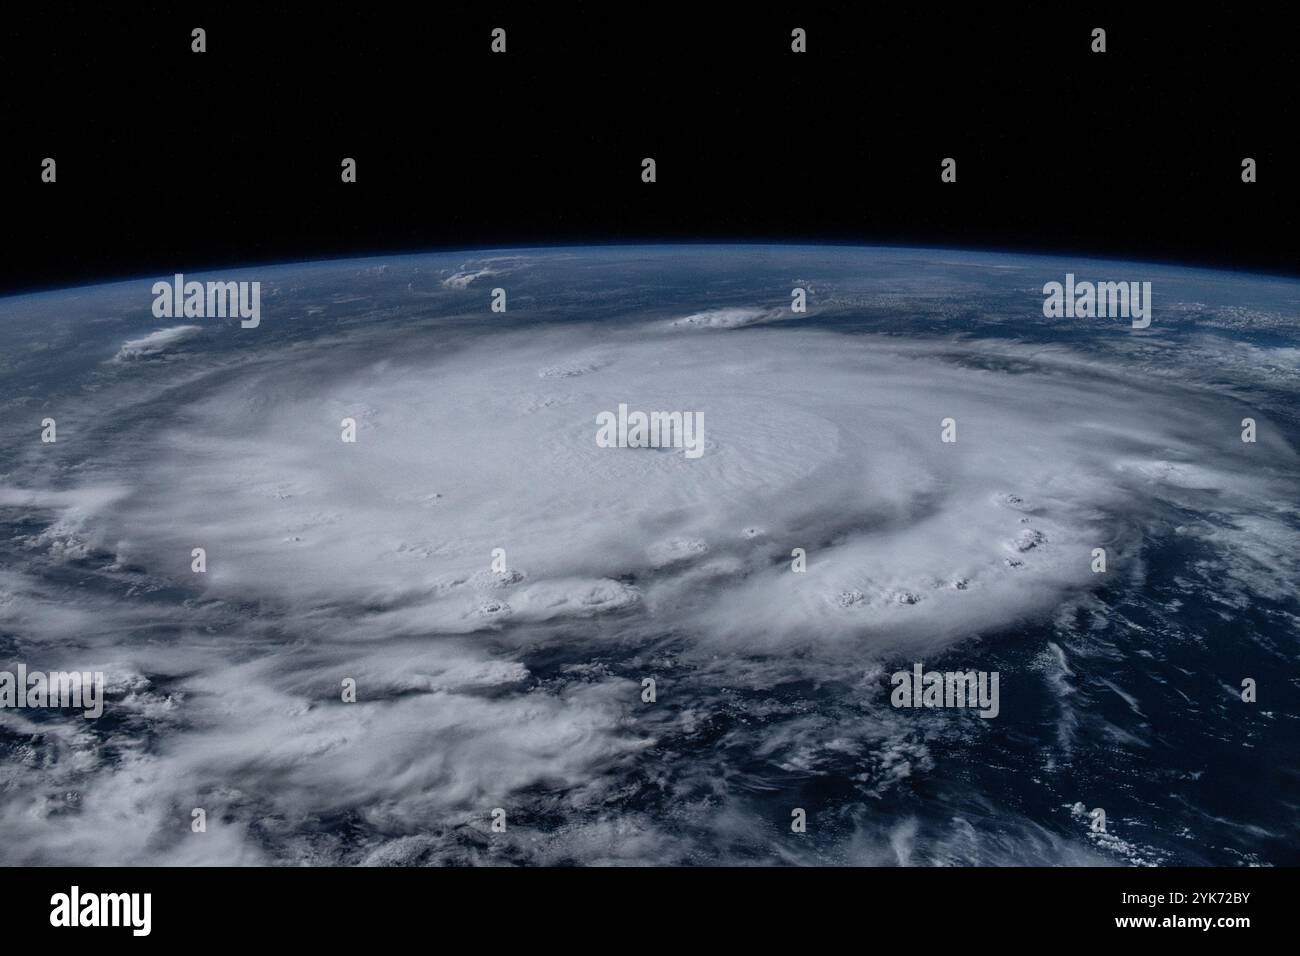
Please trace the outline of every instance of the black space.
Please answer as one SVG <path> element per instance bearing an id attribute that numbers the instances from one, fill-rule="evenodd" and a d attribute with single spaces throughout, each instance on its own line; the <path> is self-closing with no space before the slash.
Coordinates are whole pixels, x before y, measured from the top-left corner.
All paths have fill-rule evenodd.
<path id="1" fill-rule="evenodd" d="M 605 241 L 817 240 L 1063 251 L 1296 273 L 1300 65 L 1286 7 L 1232 3 L 1201 13 L 1188 4 L 1138 12 L 1135 4 L 747 4 L 674 6 L 611 1 L 591 4 L 113 4 L 71 10 L 40 2 L 5 10 L 0 55 L 0 186 L 5 238 L 0 289 L 13 290 L 230 265 L 405 250 Z M 790 53 L 790 29 L 808 29 L 809 53 Z M 493 26 L 509 31 L 505 56 L 488 50 Z M 650 155 L 658 163 L 658 183 L 642 184 L 640 161 Z M 940 159 L 957 158 L 958 183 L 940 183 Z M 1107 28 L 1108 53 L 1089 52 L 1092 27 Z M 340 160 L 358 159 L 358 183 L 340 183 Z M 207 29 L 208 53 L 190 53 L 190 29 Z M 1259 183 L 1240 182 L 1244 156 L 1258 160 Z M 57 159 L 57 184 L 39 181 L 44 156 Z"/>

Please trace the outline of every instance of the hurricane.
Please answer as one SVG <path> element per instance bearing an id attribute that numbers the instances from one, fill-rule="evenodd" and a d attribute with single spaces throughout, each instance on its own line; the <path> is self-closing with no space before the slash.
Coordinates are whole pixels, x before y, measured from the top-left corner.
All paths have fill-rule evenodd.
<path id="1" fill-rule="evenodd" d="M 644 245 L 421 254 L 233 269 L 215 278 L 260 283 L 260 321 L 153 313 L 155 277 L 0 299 L 0 668 L 103 674 L 102 717 L 65 708 L 0 707 L 0 862 L 10 864 L 421 865 L 470 864 L 1295 865 L 1300 565 L 1300 282 L 1270 276 L 1018 254 L 865 247 Z M 1044 313 L 1044 286 L 1071 274 L 1149 281 L 1148 321 Z M 898 707 L 890 675 L 914 671 L 996 673 L 997 709 Z M 627 440 L 634 412 L 655 425 L 654 439 Z M 600 440 L 617 420 L 623 440 Z"/>

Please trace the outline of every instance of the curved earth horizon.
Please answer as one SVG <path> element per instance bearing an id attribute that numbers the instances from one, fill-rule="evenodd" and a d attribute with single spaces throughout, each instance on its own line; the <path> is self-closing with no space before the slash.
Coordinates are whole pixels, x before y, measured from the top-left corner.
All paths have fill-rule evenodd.
<path id="1" fill-rule="evenodd" d="M 82 865 L 369 864 L 1296 865 L 1300 564 L 1300 280 L 1135 263 L 920 249 L 734 245 L 614 247 L 422 254 L 185 274 L 187 280 L 258 283 L 259 320 L 157 312 L 152 278 L 1 299 L 0 671 L 103 673 L 103 714 L 92 720 L 72 708 L 0 705 L 0 864 Z M 1044 314 L 1044 286 L 1078 281 L 1150 283 L 1150 321 Z M 995 707 L 900 705 L 898 688 L 927 673 L 994 675 Z"/>

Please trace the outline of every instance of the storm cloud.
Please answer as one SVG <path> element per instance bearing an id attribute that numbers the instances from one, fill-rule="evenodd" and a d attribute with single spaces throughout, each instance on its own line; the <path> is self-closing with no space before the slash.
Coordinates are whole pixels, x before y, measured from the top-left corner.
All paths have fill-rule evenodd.
<path id="1" fill-rule="evenodd" d="M 1257 446 L 1236 440 L 1240 403 L 1202 381 L 1151 376 L 1134 360 L 1105 360 L 1071 347 L 937 335 L 902 337 L 783 321 L 764 301 L 610 323 L 334 327 L 327 337 L 266 342 L 239 360 L 204 355 L 190 327 L 123 340 L 97 371 L 102 385 L 66 417 L 89 422 L 116 415 L 117 432 L 51 482 L 32 464 L 0 479 L 0 507 L 28 522 L 0 579 L 0 625 L 32 665 L 105 669 L 112 729 L 0 710 L 5 729 L 32 741 L 5 769 L 0 809 L 3 863 L 690 862 L 707 832 L 714 862 L 813 862 L 825 850 L 774 848 L 744 794 L 764 787 L 759 770 L 810 774 L 848 754 L 866 803 L 933 767 L 933 734 L 888 707 L 885 669 L 963 649 L 978 663 L 982 637 L 1086 603 L 1105 578 L 1092 570 L 1093 548 L 1105 548 L 1112 573 L 1141 584 L 1146 530 L 1192 510 L 1221 516 L 1213 525 L 1183 521 L 1184 530 L 1249 563 L 1254 589 L 1295 580 L 1294 452 L 1262 414 Z M 965 821 L 917 843 L 915 823 L 846 810 L 834 862 L 1098 862 L 1099 850 L 1014 817 L 995 830 Z M 703 413 L 705 450 L 599 447 L 596 415 L 619 406 Z M 838 688 L 837 705 L 814 712 L 771 700 L 763 732 L 740 722 L 709 742 L 700 734 L 747 695 L 801 682 Z M 184 338 L 190 357 L 137 386 L 129 359 L 154 354 Z M 494 271 L 485 266 L 436 280 L 453 296 Z M 489 811 L 500 806 L 512 817 L 507 836 L 489 833 Z M 192 808 L 206 809 L 208 833 L 190 833 Z M 660 704 L 642 702 L 643 678 L 656 678 Z M 202 547 L 208 570 L 191 572 L 192 549 Z M 344 680 L 356 681 L 357 703 L 340 700 Z M 341 441 L 342 420 L 355 420 L 357 441 Z M 952 418 L 958 440 L 941 442 L 942 421 Z M 806 552 L 807 571 L 792 571 L 793 549 Z M 76 587 L 72 569 L 98 586 Z"/>

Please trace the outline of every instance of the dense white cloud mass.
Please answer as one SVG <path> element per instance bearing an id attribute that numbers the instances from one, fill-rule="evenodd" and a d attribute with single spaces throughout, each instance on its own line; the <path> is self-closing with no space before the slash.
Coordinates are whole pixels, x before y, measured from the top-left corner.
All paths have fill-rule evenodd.
<path id="1" fill-rule="evenodd" d="M 695 313 L 671 320 L 668 324 L 673 327 L 715 329 L 737 328 L 775 320 L 785 317 L 785 313 L 778 309 L 754 307 L 729 307 Z"/>
<path id="2" fill-rule="evenodd" d="M 119 362 L 153 357 L 165 352 L 169 347 L 193 337 L 202 330 L 199 326 L 189 325 L 181 325 L 161 329 L 142 337 L 124 342 L 115 357 Z"/>
<path id="3" fill-rule="evenodd" d="M 2 863 L 529 862 L 1101 862 L 1117 856 L 1004 811 L 993 823 L 980 809 L 928 828 L 909 817 L 873 817 L 871 803 L 934 767 L 933 735 L 992 732 L 920 723 L 887 706 L 886 669 L 965 648 L 976 667 L 981 637 L 1088 605 L 1104 579 L 1091 571 L 1092 548 L 1105 547 L 1113 573 L 1140 585 L 1150 526 L 1168 526 L 1231 557 L 1219 580 L 1285 596 L 1295 588 L 1295 453 L 1263 414 L 1256 446 L 1236 440 L 1242 405 L 1201 381 L 1164 378 L 1072 348 L 1011 341 L 859 334 L 794 322 L 761 301 L 599 326 L 582 323 L 336 327 L 317 337 L 265 341 L 253 355 L 189 362 L 146 384 L 109 377 L 69 419 L 116 423 L 121 431 L 49 486 L 32 464 L 0 476 L 0 508 L 41 518 L 16 540 L 29 561 L 0 575 L 0 625 L 39 664 L 103 669 L 110 678 L 112 729 L 0 710 L 4 729 L 35 740 L 0 780 Z M 757 821 L 744 793 L 763 793 L 768 773 L 810 777 L 853 761 L 860 801 L 839 811 L 836 844 L 780 842 L 783 820 Z M 703 412 L 705 450 L 598 447 L 596 415 L 618 407 Z M 838 688 L 834 706 L 810 709 L 766 694 L 802 682 Z M 194 334 L 183 326 L 120 343 L 116 360 L 153 354 Z M 1060 747 L 1072 742 L 1065 656 L 1044 663 L 1062 697 Z M 452 296 L 503 266 L 485 259 L 438 280 Z M 79 588 L 54 570 L 73 561 L 103 587 Z M 507 834 L 488 833 L 492 807 L 512 815 Z M 190 808 L 207 808 L 208 833 L 189 833 Z M 656 677 L 661 704 L 642 704 L 642 677 Z M 190 572 L 194 547 L 206 549 L 207 573 Z M 806 549 L 807 573 L 791 572 L 792 549 Z M 344 678 L 356 680 L 357 703 L 339 700 Z M 356 420 L 357 442 L 341 441 L 343 418 Z M 947 417 L 956 420 L 957 442 L 939 440 Z M 491 570 L 494 548 L 505 549 L 506 572 Z"/>

